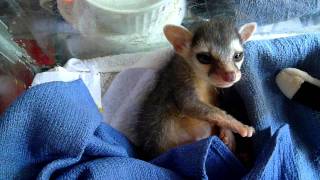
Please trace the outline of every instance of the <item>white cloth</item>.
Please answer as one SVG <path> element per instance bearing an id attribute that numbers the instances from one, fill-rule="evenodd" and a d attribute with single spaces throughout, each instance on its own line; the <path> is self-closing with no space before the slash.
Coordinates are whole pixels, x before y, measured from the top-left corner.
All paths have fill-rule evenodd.
<path id="1" fill-rule="evenodd" d="M 56 67 L 46 72 L 38 73 L 35 77 L 33 81 L 31 86 L 35 86 L 39 84 L 57 81 L 68 82 L 76 80 L 81 79 L 87 87 L 94 101 L 101 111 L 103 107 L 102 97 L 106 89 L 103 89 L 109 87 L 109 83 L 106 87 L 103 82 L 108 81 L 110 83 L 108 79 L 109 78 L 108 73 L 112 78 L 115 77 L 111 74 L 117 73 L 126 69 L 131 68 L 142 68 L 157 69 L 167 62 L 171 58 L 169 58 L 173 53 L 172 49 L 166 48 L 156 51 L 130 54 L 126 54 L 110 56 L 102 57 L 91 59 L 85 60 L 81 60 L 74 58 L 70 59 L 63 67 Z M 102 83 L 103 88 L 101 86 Z"/>
<path id="2" fill-rule="evenodd" d="M 36 75 L 31 85 L 31 87 L 44 83 L 52 82 L 57 81 L 68 82 L 80 79 L 82 80 L 88 89 L 94 101 L 99 109 L 102 110 L 101 95 L 100 74 L 92 68 L 91 68 L 81 61 L 82 60 L 76 59 L 70 59 L 64 67 L 59 67 L 59 66 L 49 70 L 49 71 L 36 74 Z"/>

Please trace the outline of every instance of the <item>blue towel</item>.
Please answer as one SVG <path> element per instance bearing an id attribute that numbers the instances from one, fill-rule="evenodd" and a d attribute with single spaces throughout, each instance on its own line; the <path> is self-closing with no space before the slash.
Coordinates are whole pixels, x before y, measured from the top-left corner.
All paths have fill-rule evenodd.
<path id="1" fill-rule="evenodd" d="M 222 176 L 237 177 L 244 175 L 244 168 L 216 136 L 181 148 L 156 159 L 151 163 L 135 159 L 134 149 L 126 137 L 103 122 L 101 115 L 82 81 L 78 80 L 70 83 L 55 82 L 37 86 L 29 90 L 12 105 L 0 119 L 0 179 L 32 179 L 36 178 L 43 179 L 55 178 L 62 179 L 92 178 L 97 179 L 174 179 L 207 177 L 206 167 L 210 167 Z M 219 168 L 226 169 L 218 172 Z"/>
<path id="2" fill-rule="evenodd" d="M 242 80 L 235 86 L 244 102 L 249 115 L 249 119 L 253 124 L 255 128 L 259 131 L 254 138 L 257 155 L 265 146 L 265 142 L 281 127 L 286 124 L 289 126 L 293 149 L 292 157 L 286 156 L 278 160 L 285 161 L 294 162 L 292 169 L 297 171 L 300 179 L 320 179 L 320 130 L 320 113 L 291 101 L 282 95 L 275 83 L 275 77 L 280 70 L 287 67 L 294 67 L 305 71 L 317 78 L 320 78 L 320 34 L 310 34 L 293 37 L 271 40 L 267 40 L 247 43 L 245 55 L 246 59 L 243 67 L 244 73 Z M 268 173 L 273 173 L 278 171 L 274 170 Z M 271 133 L 266 133 L 268 128 Z"/>
<path id="3" fill-rule="evenodd" d="M 256 160 L 253 169 L 246 169 L 216 136 L 174 149 L 149 162 L 142 161 L 136 158 L 134 147 L 124 135 L 103 122 L 102 117 L 84 85 L 80 80 L 68 83 L 58 82 L 43 84 L 30 89 L 15 102 L 0 118 L 0 179 L 89 179 L 241 179 L 319 179 L 320 151 L 320 113 L 308 109 L 285 98 L 277 87 L 274 80 L 275 76 L 283 67 L 297 67 L 307 71 L 316 77 L 320 77 L 320 65 L 319 61 L 320 45 L 320 35 L 305 35 L 295 37 L 266 41 L 258 41 L 246 43 L 246 61 L 243 66 L 245 75 L 236 87 L 244 102 L 249 115 L 249 119 L 257 130 L 254 140 Z"/>
<path id="4" fill-rule="evenodd" d="M 293 0 L 249 0 L 251 1 L 245 0 L 188 0 L 188 6 L 191 11 L 195 14 L 203 18 L 213 18 L 217 16 L 229 16 L 234 17 L 236 21 L 239 25 L 253 21 L 258 23 L 260 25 L 270 24 L 279 22 L 314 14 L 319 12 L 320 8 L 320 3 L 316 0 L 305 0 L 301 1 Z"/>

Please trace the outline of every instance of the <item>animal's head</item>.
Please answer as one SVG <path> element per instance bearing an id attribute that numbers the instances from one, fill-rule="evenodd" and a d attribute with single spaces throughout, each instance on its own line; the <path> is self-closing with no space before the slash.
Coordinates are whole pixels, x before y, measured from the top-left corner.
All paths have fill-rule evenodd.
<path id="1" fill-rule="evenodd" d="M 232 86 L 236 82 L 240 80 L 241 76 L 240 68 L 243 62 L 244 56 L 244 51 L 243 44 L 252 36 L 256 29 L 256 23 L 251 23 L 245 24 L 238 29 L 234 25 L 231 21 L 208 21 L 199 26 L 193 33 L 181 26 L 170 25 L 164 26 L 164 33 L 169 42 L 172 44 L 177 54 L 183 57 L 194 69 L 198 76 L 206 80 L 213 85 L 217 87 L 224 88 Z"/>

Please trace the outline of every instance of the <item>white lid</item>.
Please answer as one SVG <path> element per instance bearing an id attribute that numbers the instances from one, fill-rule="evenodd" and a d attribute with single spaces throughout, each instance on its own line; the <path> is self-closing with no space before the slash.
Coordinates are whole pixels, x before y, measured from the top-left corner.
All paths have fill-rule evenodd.
<path id="1" fill-rule="evenodd" d="M 135 12 L 142 11 L 158 6 L 163 3 L 167 2 L 169 0 L 87 0 L 87 2 L 100 8 L 103 9 L 111 11 L 122 12 L 124 13 L 129 12 Z"/>

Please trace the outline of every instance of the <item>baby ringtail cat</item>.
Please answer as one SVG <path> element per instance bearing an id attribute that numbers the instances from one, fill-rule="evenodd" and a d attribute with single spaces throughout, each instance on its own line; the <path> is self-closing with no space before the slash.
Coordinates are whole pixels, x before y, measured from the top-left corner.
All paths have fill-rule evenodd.
<path id="1" fill-rule="evenodd" d="M 242 45 L 252 36 L 256 29 L 256 23 L 249 23 L 242 26 L 237 30 L 232 21 L 224 20 L 213 20 L 203 23 L 192 33 L 188 30 L 180 26 L 168 25 L 164 27 L 164 34 L 174 48 L 175 53 L 167 65 L 160 70 L 155 86 L 143 102 L 141 111 L 138 118 L 135 129 L 136 133 L 136 139 L 144 154 L 144 158 L 149 159 L 154 157 L 174 147 L 206 138 L 212 135 L 218 134 L 225 144 L 233 151 L 235 147 L 235 142 L 233 133 L 237 133 L 244 137 L 251 137 L 254 132 L 254 128 L 243 124 L 221 109 L 217 107 L 217 93 L 219 88 L 226 88 L 231 86 L 235 83 L 240 80 L 241 76 L 240 68 L 243 61 L 244 50 Z"/>

